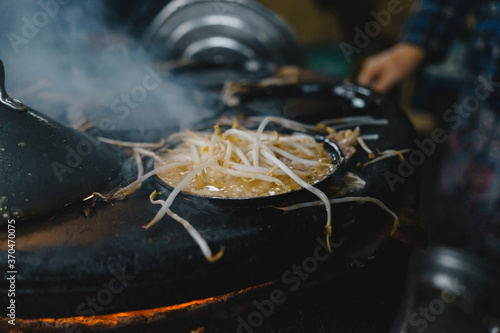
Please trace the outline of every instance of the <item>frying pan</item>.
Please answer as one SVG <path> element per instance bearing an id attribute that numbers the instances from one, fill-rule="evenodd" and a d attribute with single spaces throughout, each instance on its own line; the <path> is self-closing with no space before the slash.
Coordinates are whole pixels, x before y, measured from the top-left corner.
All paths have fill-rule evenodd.
<path id="1" fill-rule="evenodd" d="M 275 205 L 279 206 L 309 199 L 314 200 L 315 196 L 303 188 L 288 192 L 270 196 L 242 198 L 232 198 L 210 197 L 198 195 L 181 191 L 179 195 L 179 199 L 183 199 L 195 201 L 206 200 L 213 204 L 220 205 L 228 205 L 237 207 L 250 206 L 258 206 Z M 325 137 L 320 135 L 313 135 L 314 139 L 319 143 L 322 143 L 324 148 L 331 157 L 335 168 L 327 177 L 313 185 L 321 189 L 325 189 L 332 186 L 336 181 L 340 181 L 345 171 L 345 160 L 339 147 L 334 143 Z M 155 180 L 164 188 L 169 192 L 173 191 L 173 187 L 163 181 L 158 176 L 154 176 Z M 295 131 L 288 130 L 280 126 L 275 126 L 279 133 L 284 134 L 290 134 Z"/>

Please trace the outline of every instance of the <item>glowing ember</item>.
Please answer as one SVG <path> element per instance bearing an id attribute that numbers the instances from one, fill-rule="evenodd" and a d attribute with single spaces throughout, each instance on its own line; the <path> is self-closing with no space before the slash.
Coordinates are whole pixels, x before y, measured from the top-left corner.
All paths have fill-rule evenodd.
<path id="1" fill-rule="evenodd" d="M 180 304 L 151 309 L 126 312 L 90 317 L 80 316 L 76 317 L 62 318 L 21 319 L 21 318 L 16 319 L 16 326 L 21 329 L 29 329 L 30 331 L 51 332 L 55 329 L 69 329 L 77 331 L 76 328 L 83 328 L 91 331 L 97 330 L 117 328 L 140 324 L 148 324 L 174 318 L 179 319 L 188 313 L 192 316 L 194 311 L 204 310 L 208 307 L 223 304 L 233 299 L 246 294 L 254 290 L 272 285 L 275 282 L 269 282 L 263 284 L 220 296 L 197 300 Z M 0 318 L 0 329 L 9 327 L 7 323 L 7 318 Z"/>

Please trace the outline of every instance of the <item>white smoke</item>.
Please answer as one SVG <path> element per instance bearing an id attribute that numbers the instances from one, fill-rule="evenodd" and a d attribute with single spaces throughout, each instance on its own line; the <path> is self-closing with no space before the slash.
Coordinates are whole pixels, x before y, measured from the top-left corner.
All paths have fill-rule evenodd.
<path id="1" fill-rule="evenodd" d="M 117 131 L 133 131 L 148 136 L 153 132 L 174 126 L 186 127 L 211 113 L 193 102 L 192 91 L 179 86 L 159 74 L 155 65 L 137 41 L 123 33 L 126 29 L 110 29 L 108 20 L 111 15 L 105 1 L 85 0 L 50 0 L 24 1 L 1 1 L 0 6 L 0 57 L 5 64 L 7 90 L 11 96 L 19 99 L 29 106 L 69 125 L 85 119 L 98 124 L 104 135 Z"/>

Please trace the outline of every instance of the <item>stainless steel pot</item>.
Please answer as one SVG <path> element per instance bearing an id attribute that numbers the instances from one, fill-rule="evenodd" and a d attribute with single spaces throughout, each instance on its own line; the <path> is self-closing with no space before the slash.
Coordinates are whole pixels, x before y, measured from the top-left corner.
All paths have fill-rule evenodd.
<path id="1" fill-rule="evenodd" d="M 473 255 L 461 250 L 441 246 L 423 250 L 415 250 L 410 259 L 406 295 L 402 309 L 390 333 L 409 333 L 424 332 L 431 333 L 452 332 L 477 333 L 482 332 L 489 333 L 500 332 L 500 266 L 498 262 L 490 261 Z"/>

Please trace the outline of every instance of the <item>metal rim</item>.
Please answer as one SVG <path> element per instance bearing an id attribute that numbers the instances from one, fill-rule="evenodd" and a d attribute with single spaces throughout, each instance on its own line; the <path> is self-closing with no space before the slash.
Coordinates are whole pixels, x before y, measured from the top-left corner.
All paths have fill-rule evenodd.
<path id="1" fill-rule="evenodd" d="M 236 6 L 240 6 L 241 8 L 258 15 L 271 24 L 281 36 L 285 45 L 287 50 L 283 50 L 281 65 L 288 64 L 302 66 L 305 62 L 299 44 L 294 34 L 288 25 L 276 14 L 257 2 L 252 0 L 175 0 L 166 5 L 153 20 L 144 33 L 142 41 L 147 49 L 151 49 L 158 37 L 158 35 L 164 26 L 165 22 L 181 11 L 191 6 L 195 6 L 200 4 L 213 3 L 214 5 L 227 3 Z M 294 60 L 290 59 L 293 54 Z M 231 41 L 237 42 L 235 39 Z M 227 18 L 230 16 L 224 16 Z"/>

